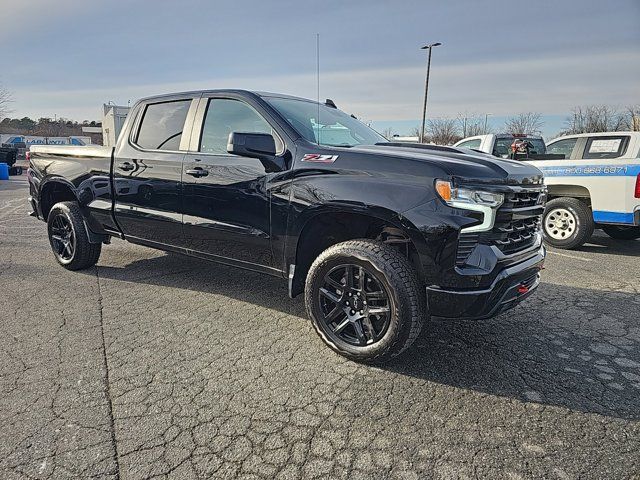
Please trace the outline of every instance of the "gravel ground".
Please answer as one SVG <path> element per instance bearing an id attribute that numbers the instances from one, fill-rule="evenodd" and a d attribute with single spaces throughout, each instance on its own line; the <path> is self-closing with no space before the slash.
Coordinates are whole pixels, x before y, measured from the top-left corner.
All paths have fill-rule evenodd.
<path id="1" fill-rule="evenodd" d="M 49 249 L 44 224 L 27 216 L 27 183 L 21 179 L 0 184 L 0 478 L 268 478 L 560 478 L 639 478 L 640 462 L 640 241 L 619 242 L 597 233 L 590 244 L 577 251 L 550 251 L 539 293 L 511 311 L 484 322 L 430 321 L 409 354 L 382 369 L 348 362 L 325 348 L 305 317 L 302 298 L 288 299 L 285 281 L 116 241 L 104 248 L 98 266 L 84 272 L 68 272 L 57 265 Z"/>

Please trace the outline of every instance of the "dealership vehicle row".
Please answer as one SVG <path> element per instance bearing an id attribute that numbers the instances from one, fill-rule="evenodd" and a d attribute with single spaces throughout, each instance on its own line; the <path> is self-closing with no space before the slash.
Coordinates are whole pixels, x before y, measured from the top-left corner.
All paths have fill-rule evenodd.
<path id="1" fill-rule="evenodd" d="M 524 137 L 493 136 L 482 153 L 472 145 L 441 147 L 386 142 L 334 106 L 284 96 L 233 91 L 211 91 L 145 99 L 134 106 L 116 147 L 33 147 L 28 174 L 0 183 L 0 313 L 0 412 L 0 478 L 239 478 L 292 479 L 321 478 L 632 478 L 640 472 L 640 329 L 635 312 L 640 311 L 640 243 L 633 231 L 639 209 L 638 133 L 566 137 L 545 146 Z M 583 229 L 586 217 L 593 227 L 580 246 L 541 241 L 551 228 L 570 234 Z M 325 351 L 332 348 L 355 363 Z"/>

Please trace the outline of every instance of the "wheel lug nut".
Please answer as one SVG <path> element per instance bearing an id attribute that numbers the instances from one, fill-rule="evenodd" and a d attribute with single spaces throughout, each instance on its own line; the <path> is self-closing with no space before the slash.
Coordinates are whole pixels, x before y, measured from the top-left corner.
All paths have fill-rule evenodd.
<path id="1" fill-rule="evenodd" d="M 352 309 L 350 313 L 352 314 L 350 315 L 352 315 L 356 314 L 355 313 L 354 309 L 353 311 Z"/>

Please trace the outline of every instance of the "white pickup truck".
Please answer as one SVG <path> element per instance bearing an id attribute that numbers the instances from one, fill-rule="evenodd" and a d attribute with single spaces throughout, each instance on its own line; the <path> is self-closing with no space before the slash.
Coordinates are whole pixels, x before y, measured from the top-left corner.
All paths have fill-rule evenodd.
<path id="1" fill-rule="evenodd" d="M 569 249 L 578 247 L 588 241 L 595 228 L 601 228 L 610 236 L 616 239 L 630 240 L 640 238 L 640 132 L 608 132 L 562 136 L 547 143 L 547 154 L 563 155 L 565 159 L 526 160 L 543 171 L 548 191 L 548 200 L 543 219 L 543 231 L 546 242 L 555 247 Z"/>

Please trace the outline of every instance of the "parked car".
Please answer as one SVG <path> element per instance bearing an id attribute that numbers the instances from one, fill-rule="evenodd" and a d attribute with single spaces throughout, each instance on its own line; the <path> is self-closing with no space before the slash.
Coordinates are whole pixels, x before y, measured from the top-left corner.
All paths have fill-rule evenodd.
<path id="1" fill-rule="evenodd" d="M 19 153 L 17 148 L 11 145 L 3 144 L 0 147 L 0 163 L 5 163 L 8 167 L 8 171 L 9 175 L 22 175 L 23 171 L 22 166 L 15 166 Z"/>
<path id="2" fill-rule="evenodd" d="M 0 163 L 6 163 L 11 168 L 16 162 L 18 154 L 18 149 L 12 146 L 4 144 L 0 146 Z"/>
<path id="3" fill-rule="evenodd" d="M 526 162 L 537 167 L 543 171 L 549 191 L 549 199 L 544 216 L 543 228 L 545 239 L 550 245 L 561 248 L 577 248 L 589 240 L 595 228 L 600 228 L 612 238 L 627 240 L 640 238 L 640 132 L 606 132 L 563 136 L 548 143 L 547 152 L 564 158 L 552 160 L 531 160 Z"/>
<path id="4" fill-rule="evenodd" d="M 69 270 L 87 269 L 97 263 L 102 245 L 114 236 L 135 243 L 270 274 L 287 280 L 290 297 L 304 292 L 307 310 L 320 337 L 333 350 L 351 359 L 370 362 L 387 360 L 402 353 L 417 337 L 427 316 L 486 318 L 512 307 L 536 290 L 545 255 L 540 229 L 545 197 L 542 174 L 536 167 L 459 149 L 390 142 L 328 101 L 324 104 L 283 95 L 231 90 L 218 90 L 153 97 L 138 101 L 128 117 L 115 147 L 33 146 L 29 168 L 30 199 L 35 215 L 47 222 L 49 239 L 56 261 Z"/>
<path id="5" fill-rule="evenodd" d="M 543 155 L 547 153 L 544 141 L 541 136 L 527 135 L 499 134 L 484 134 L 465 138 L 454 144 L 454 147 L 466 148 L 486 153 L 501 158 L 512 158 L 512 146 L 515 142 L 528 143 L 530 146 L 527 156 L 536 155 Z"/>

